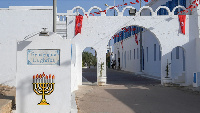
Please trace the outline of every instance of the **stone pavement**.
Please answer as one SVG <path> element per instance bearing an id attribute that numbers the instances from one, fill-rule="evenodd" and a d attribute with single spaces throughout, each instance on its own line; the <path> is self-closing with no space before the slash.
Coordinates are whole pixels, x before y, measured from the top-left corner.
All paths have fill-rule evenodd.
<path id="1" fill-rule="evenodd" d="M 165 87 L 160 85 L 160 81 L 148 78 L 128 72 L 118 71 L 110 69 L 107 70 L 108 84 L 107 86 L 103 86 L 99 87 L 95 85 L 95 81 L 92 76 L 96 76 L 94 69 L 83 69 L 83 76 L 87 79 L 92 80 L 93 84 L 86 85 L 80 86 L 78 91 L 74 92 L 76 93 L 77 108 L 78 106 L 79 113 L 200 113 L 200 96 L 199 92 L 195 92 L 181 87 Z"/>

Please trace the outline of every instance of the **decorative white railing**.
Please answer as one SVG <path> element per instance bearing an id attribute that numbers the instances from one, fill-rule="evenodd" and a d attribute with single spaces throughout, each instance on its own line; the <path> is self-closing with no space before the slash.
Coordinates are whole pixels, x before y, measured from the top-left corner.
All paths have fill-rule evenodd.
<path id="1" fill-rule="evenodd" d="M 143 6 L 138 12 L 137 11 L 135 16 L 140 16 L 140 12 L 141 13 L 143 9 L 149 9 L 151 13 L 151 16 L 160 16 L 162 15 L 157 15 L 157 12 L 162 8 L 167 10 L 168 14 L 168 15 L 172 16 L 170 15 L 174 15 L 175 10 L 178 8 L 183 8 L 181 9 L 185 10 L 187 9 L 183 6 L 178 6 L 174 7 L 174 8 L 171 12 L 170 9 L 168 7 L 164 6 L 159 6 L 154 12 L 153 9 L 151 7 L 147 6 Z M 92 10 L 94 9 L 98 9 L 100 11 L 100 15 L 102 16 L 106 16 L 106 13 L 110 8 L 112 8 L 112 6 L 107 7 L 104 11 L 106 11 L 104 12 L 103 11 L 100 7 L 94 6 L 89 9 L 87 13 L 84 9 L 85 8 L 79 7 L 81 6 L 77 6 L 75 7 L 71 10 L 67 10 L 67 16 L 73 16 L 77 14 L 73 12 L 75 11 L 73 10 L 80 9 L 81 9 L 84 15 L 82 16 L 89 16 Z M 119 14 L 116 16 L 123 16 L 124 11 L 129 8 L 134 9 L 135 9 L 134 7 L 130 6 L 126 6 L 126 8 L 125 6 L 121 12 L 120 12 L 118 8 L 117 7 L 113 7 L 114 10 L 115 8 L 116 12 L 117 13 Z M 165 15 L 164 15 L 162 16 L 167 16 Z"/>
<path id="2" fill-rule="evenodd" d="M 57 21 L 66 21 L 66 19 L 67 13 L 57 13 Z"/>

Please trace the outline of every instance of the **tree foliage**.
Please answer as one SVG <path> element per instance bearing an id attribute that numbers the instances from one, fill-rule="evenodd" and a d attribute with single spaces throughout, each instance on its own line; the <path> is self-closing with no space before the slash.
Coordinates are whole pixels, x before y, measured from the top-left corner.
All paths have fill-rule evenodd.
<path id="1" fill-rule="evenodd" d="M 85 66 L 86 63 L 88 67 L 89 65 L 89 67 L 92 66 L 96 66 L 97 62 L 97 61 L 96 57 L 92 55 L 92 53 L 87 52 L 83 52 L 82 55 L 82 66 Z"/>

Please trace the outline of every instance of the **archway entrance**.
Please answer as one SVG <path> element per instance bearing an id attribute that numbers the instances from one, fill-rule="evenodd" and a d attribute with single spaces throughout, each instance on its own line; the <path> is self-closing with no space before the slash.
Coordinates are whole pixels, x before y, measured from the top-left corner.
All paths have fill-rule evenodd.
<path id="1" fill-rule="evenodd" d="M 95 6 L 95 7 L 90 8 L 87 13 L 83 8 L 78 6 L 68 12 L 68 15 L 74 15 L 73 10 L 78 8 L 82 10 L 84 14 L 83 19 L 83 23 L 82 30 L 81 34 L 73 35 L 72 30 L 66 32 L 70 35 L 67 35 L 72 39 L 72 43 L 77 44 L 78 54 L 80 54 L 79 50 L 83 50 L 86 46 L 93 47 L 98 51 L 97 63 L 97 67 L 102 63 L 106 64 L 106 46 L 112 35 L 120 31 L 120 28 L 131 26 L 138 26 L 146 28 L 150 32 L 159 40 L 159 44 L 154 44 L 150 46 L 143 46 L 135 48 L 136 59 L 138 50 L 139 61 L 134 61 L 140 64 L 134 68 L 140 72 L 147 73 L 151 75 L 161 76 L 161 82 L 163 85 L 163 81 L 166 76 L 166 71 L 167 59 L 170 59 L 170 52 L 174 47 L 188 43 L 188 30 L 184 36 L 180 31 L 180 28 L 178 19 L 178 15 L 174 15 L 174 11 L 178 8 L 176 7 L 171 11 L 168 7 L 164 6 L 158 7 L 154 12 L 152 8 L 147 6 L 143 7 L 137 12 L 136 12 L 135 16 L 123 16 L 124 11 L 128 6 L 124 8 L 120 13 L 117 9 L 118 15 L 113 17 L 112 16 L 108 16 L 103 12 L 101 12 L 101 16 L 90 16 L 90 11 L 95 8 L 101 10 L 101 9 Z M 119 62 L 116 62 L 116 67 L 120 65 L 119 69 L 124 69 L 125 70 L 130 67 L 127 62 L 129 61 L 130 57 L 130 51 L 120 51 L 119 50 L 120 54 L 118 58 L 118 53 L 116 53 L 116 60 L 120 58 Z M 74 28 L 74 24 L 69 23 L 74 21 L 74 17 L 68 16 L 67 21 L 69 25 L 68 28 Z M 157 14 L 160 8 L 164 8 L 169 14 L 161 16 Z M 149 9 L 151 15 L 143 17 L 143 14 L 140 15 L 143 9 Z M 159 67 L 157 70 L 161 72 L 152 71 L 154 68 L 154 66 L 150 66 L 152 63 Z M 104 66 L 102 73 L 104 78 L 106 76 L 106 66 Z M 77 76 L 82 75 L 81 71 L 77 71 Z M 100 76 L 101 72 L 97 69 L 97 76 Z M 76 70 L 81 70 L 82 67 L 78 65 Z M 186 22 L 189 22 L 189 15 L 187 15 Z M 188 75 L 192 72 L 187 71 L 186 76 Z M 161 26 L 165 26 L 168 25 L 167 29 Z M 150 58 L 149 54 L 153 54 L 154 55 Z M 174 35 L 175 32 L 180 35 Z M 133 55 L 134 48 L 131 52 Z M 168 77 L 171 77 L 171 72 Z M 109 9 L 107 7 L 106 11 Z M 153 51 L 151 53 L 150 49 Z M 146 61 L 148 57 L 148 62 Z M 130 7 L 134 9 L 136 8 Z M 134 42 L 134 38 L 132 41 Z M 148 66 L 147 64 L 151 64 Z M 122 42 L 125 43 L 126 41 Z M 152 62 L 149 61 L 152 60 Z M 168 61 L 171 62 L 171 60 Z M 140 33 L 138 36 L 139 37 Z"/>
<path id="2" fill-rule="evenodd" d="M 95 49 L 91 47 L 87 47 L 83 50 L 82 55 L 82 84 L 95 83 L 97 82 L 97 53 Z"/>
<path id="3" fill-rule="evenodd" d="M 111 65 L 115 65 L 113 66 L 117 68 L 113 68 L 111 69 L 122 70 L 128 72 L 132 72 L 136 74 L 142 75 L 150 78 L 161 79 L 161 56 L 162 54 L 161 49 L 161 45 L 159 41 L 155 35 L 147 29 L 144 29 L 146 28 L 134 25 L 122 28 L 117 32 L 115 33 L 109 42 L 111 42 L 111 45 L 112 51 L 110 51 L 112 54 Z M 107 75 L 108 79 L 108 85 L 109 83 L 109 75 Z M 112 62 L 117 62 L 115 63 Z"/>

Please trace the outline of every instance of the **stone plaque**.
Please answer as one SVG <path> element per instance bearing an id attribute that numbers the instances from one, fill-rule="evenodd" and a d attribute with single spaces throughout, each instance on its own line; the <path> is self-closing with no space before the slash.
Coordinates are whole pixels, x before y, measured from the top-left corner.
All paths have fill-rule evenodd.
<path id="1" fill-rule="evenodd" d="M 56 49 L 28 49 L 27 52 L 27 64 L 30 65 L 60 65 L 60 50 Z"/>

